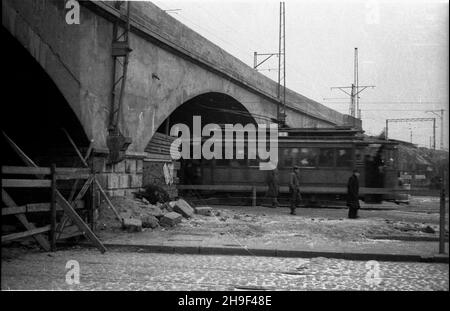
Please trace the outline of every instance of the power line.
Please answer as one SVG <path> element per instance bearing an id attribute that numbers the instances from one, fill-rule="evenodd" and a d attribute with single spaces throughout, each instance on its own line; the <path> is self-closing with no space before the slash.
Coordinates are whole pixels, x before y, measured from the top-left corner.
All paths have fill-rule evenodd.
<path id="1" fill-rule="evenodd" d="M 368 88 L 376 88 L 372 85 L 360 86 L 359 83 L 358 60 L 358 48 L 354 48 L 354 82 L 349 86 L 341 86 L 331 87 L 331 90 L 336 89 L 341 91 L 350 96 L 350 102 L 349 113 L 352 117 L 356 117 L 361 120 L 361 111 L 359 108 L 359 102 L 360 98 L 359 94 Z M 349 93 L 346 89 L 352 89 Z"/>

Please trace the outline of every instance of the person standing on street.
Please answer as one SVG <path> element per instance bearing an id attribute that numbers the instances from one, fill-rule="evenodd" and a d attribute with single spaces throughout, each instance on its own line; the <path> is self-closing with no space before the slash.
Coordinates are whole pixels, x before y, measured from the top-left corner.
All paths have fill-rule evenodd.
<path id="1" fill-rule="evenodd" d="M 356 169 L 354 169 L 353 172 L 352 176 L 349 178 L 347 186 L 347 206 L 349 207 L 348 218 L 353 219 L 358 218 L 358 209 L 360 208 L 359 201 L 359 178 L 360 172 Z"/>
<path id="2" fill-rule="evenodd" d="M 299 169 L 298 165 L 293 167 L 293 172 L 291 172 L 290 177 L 290 181 L 289 185 L 291 197 L 290 207 L 291 211 L 290 215 L 295 215 L 295 210 L 301 199 L 300 188 L 300 182 Z"/>

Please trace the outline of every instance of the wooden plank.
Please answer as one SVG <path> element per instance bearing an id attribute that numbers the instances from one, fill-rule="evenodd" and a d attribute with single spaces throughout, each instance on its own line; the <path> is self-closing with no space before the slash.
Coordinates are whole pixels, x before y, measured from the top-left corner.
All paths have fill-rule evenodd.
<path id="1" fill-rule="evenodd" d="M 72 225 L 64 228 L 64 230 L 60 235 L 58 239 L 58 240 L 65 239 L 72 237 L 83 235 L 83 233 L 79 231 L 78 227 L 76 225 Z"/>
<path id="2" fill-rule="evenodd" d="M 94 180 L 98 187 L 100 191 L 100 194 L 103 196 L 109 207 L 114 213 L 116 217 L 120 222 L 121 223 L 123 223 L 123 219 L 120 216 L 112 203 L 103 189 L 97 179 L 94 179 Z"/>
<path id="3" fill-rule="evenodd" d="M 56 174 L 59 175 L 64 175 L 81 174 L 90 174 L 90 170 L 86 168 L 81 168 L 63 167 L 59 167 L 57 168 L 56 169 Z"/>
<path id="4" fill-rule="evenodd" d="M 51 167 L 51 173 L 52 178 L 51 185 L 51 195 L 50 210 L 51 208 L 50 215 L 50 233 L 49 238 L 52 252 L 56 250 L 56 232 L 55 234 L 56 226 L 56 181 L 57 183 L 56 176 L 56 167 L 54 163 Z"/>
<path id="5" fill-rule="evenodd" d="M 1 239 L 2 243 L 8 241 L 14 240 L 22 238 L 39 234 L 41 234 L 50 230 L 50 225 L 46 225 L 46 226 L 38 228 L 31 229 L 24 232 L 15 233 L 3 236 L 2 237 Z"/>
<path id="6" fill-rule="evenodd" d="M 89 188 L 89 187 L 92 183 L 94 178 L 94 175 L 91 175 L 87 181 L 85 183 L 75 199 L 75 200 L 79 200 L 84 197 L 84 196 Z"/>
<path id="7" fill-rule="evenodd" d="M 41 246 L 45 251 L 49 251 L 50 250 L 50 246 L 47 239 L 41 234 L 33 235 L 35 239 Z M 2 188 L 2 200 L 7 206 L 12 207 L 16 207 L 17 205 L 16 204 L 6 191 Z M 17 214 L 16 217 L 24 226 L 27 230 L 31 230 L 36 228 L 33 224 L 29 223 L 27 219 L 24 214 Z"/>
<path id="8" fill-rule="evenodd" d="M 66 239 L 78 236 L 83 235 L 83 233 L 79 231 L 76 232 L 66 233 L 65 232 L 60 235 L 59 240 Z"/>
<path id="9" fill-rule="evenodd" d="M 2 166 L 1 168 L 2 174 L 6 174 L 27 175 L 34 175 L 38 174 L 49 175 L 51 172 L 50 168 L 44 167 L 35 167 L 9 166 Z"/>
<path id="10" fill-rule="evenodd" d="M 11 215 L 22 213 L 25 213 L 26 211 L 26 206 L 18 206 L 16 207 L 10 207 L 2 208 L 2 216 Z"/>
<path id="11" fill-rule="evenodd" d="M 90 229 L 86 223 L 84 222 L 73 208 L 66 200 L 62 194 L 56 189 L 56 198 L 58 203 L 62 206 L 64 210 L 78 226 L 83 233 L 87 236 L 102 253 L 103 253 L 107 250 L 97 237 Z M 37 167 L 37 166 L 17 145 L 3 132 L 2 132 L 6 139 L 8 141 L 15 151 L 25 163 L 30 166 Z M 23 215 L 22 213 L 18 215 Z"/>
<path id="12" fill-rule="evenodd" d="M 120 222 L 121 223 L 123 223 L 123 220 L 119 215 L 111 201 L 109 199 L 107 195 L 98 181 L 95 177 L 94 173 L 92 176 L 100 191 L 100 192 L 106 201 L 110 209 L 112 209 L 116 217 Z M 69 134 L 65 131 L 67 137 L 76 151 L 81 160 L 83 164 L 86 168 L 89 168 L 89 166 L 85 159 L 83 158 L 81 154 L 78 150 L 77 147 L 71 138 Z"/>
<path id="13" fill-rule="evenodd" d="M 75 223 L 79 228 L 81 232 L 90 239 L 99 250 L 103 253 L 107 250 L 102 243 L 92 231 L 89 227 L 81 218 L 73 208 L 66 200 L 60 192 L 56 189 L 56 199 L 63 208 L 68 215 Z"/>
<path id="14" fill-rule="evenodd" d="M 59 222 L 56 228 L 56 232 L 58 233 L 58 235 L 56 239 L 58 240 L 63 232 L 63 231 L 68 220 L 68 218 L 64 213 L 61 219 L 60 224 Z"/>
<path id="15" fill-rule="evenodd" d="M 89 178 L 91 174 L 89 173 L 77 173 L 75 174 L 57 174 L 56 177 L 59 180 L 70 180 L 87 179 Z"/>
<path id="16" fill-rule="evenodd" d="M 47 188 L 51 187 L 51 180 L 29 179 L 2 179 L 2 186 L 6 188 Z"/>
<path id="17" fill-rule="evenodd" d="M 67 131 L 63 128 L 63 131 L 67 137 L 69 141 L 75 150 L 75 151 L 84 165 L 84 166 L 88 167 L 88 165 L 86 161 L 82 155 L 81 154 L 75 143 L 72 139 Z"/>
<path id="18" fill-rule="evenodd" d="M 9 215 L 29 213 L 38 212 L 48 212 L 51 210 L 50 203 L 32 203 L 30 204 L 26 204 L 21 206 L 7 207 L 1 209 L 1 215 L 4 216 Z M 75 209 L 83 209 L 84 207 L 84 203 L 82 200 L 78 200 L 73 203 Z M 58 211 L 64 210 L 58 205 L 57 204 L 56 209 Z"/>

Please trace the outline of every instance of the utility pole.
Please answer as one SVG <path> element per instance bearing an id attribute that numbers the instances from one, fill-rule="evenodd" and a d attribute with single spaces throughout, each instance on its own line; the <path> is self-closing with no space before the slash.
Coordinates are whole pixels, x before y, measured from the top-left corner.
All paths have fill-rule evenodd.
<path id="1" fill-rule="evenodd" d="M 359 64 L 358 55 L 358 48 L 354 48 L 354 81 L 351 86 L 335 87 L 331 87 L 331 90 L 338 89 L 346 94 L 350 96 L 350 102 L 349 113 L 352 117 L 356 118 L 361 119 L 361 110 L 359 106 L 359 101 L 360 97 L 359 94 L 368 88 L 376 88 L 372 85 L 360 86 L 359 83 L 359 73 L 358 62 Z M 350 92 L 345 90 L 350 89 Z"/>
<path id="2" fill-rule="evenodd" d="M 359 78 L 358 59 L 358 48 L 355 48 L 354 51 L 354 80 L 355 90 L 358 90 L 359 86 Z M 361 119 L 361 111 L 359 107 L 359 95 L 356 95 L 355 102 L 357 118 L 360 119 Z"/>
<path id="3" fill-rule="evenodd" d="M 436 119 L 434 118 L 407 118 L 403 119 L 386 119 L 386 131 L 385 129 L 386 140 L 388 140 L 388 130 L 389 122 L 417 122 L 432 121 L 433 123 L 433 149 L 436 149 L 436 137 L 435 133 L 436 125 Z M 411 141 L 412 139 L 412 131 L 411 133 Z"/>
<path id="4" fill-rule="evenodd" d="M 444 150 L 444 109 L 439 109 L 441 110 L 435 110 L 427 111 L 425 112 L 432 113 L 440 118 L 440 150 Z M 438 113 L 439 111 L 439 115 Z"/>
<path id="5" fill-rule="evenodd" d="M 285 2 L 280 2 L 279 21 L 279 48 L 278 53 L 260 53 L 254 52 L 254 61 L 253 68 L 258 70 L 258 67 L 274 56 L 278 56 L 278 77 L 277 98 L 278 102 L 277 109 L 277 120 L 280 125 L 284 125 L 286 116 L 285 111 L 286 79 L 286 71 L 285 60 L 286 62 L 285 54 L 286 56 L 285 49 Z M 258 56 L 264 56 L 263 60 L 258 62 Z"/>
<path id="6" fill-rule="evenodd" d="M 445 207 L 446 197 L 446 184 L 448 181 L 448 171 L 444 168 L 441 173 L 442 174 L 441 181 L 440 186 L 441 184 L 440 195 L 440 211 L 439 232 L 439 254 L 445 254 L 445 235 L 446 211 Z"/>
<path id="7" fill-rule="evenodd" d="M 278 78 L 278 90 L 277 94 L 279 102 L 277 113 L 277 119 L 279 124 L 284 125 L 286 117 L 285 110 L 286 81 L 286 72 L 285 59 L 286 55 L 285 50 L 285 3 L 280 1 L 280 12 L 279 35 L 279 47 Z"/>

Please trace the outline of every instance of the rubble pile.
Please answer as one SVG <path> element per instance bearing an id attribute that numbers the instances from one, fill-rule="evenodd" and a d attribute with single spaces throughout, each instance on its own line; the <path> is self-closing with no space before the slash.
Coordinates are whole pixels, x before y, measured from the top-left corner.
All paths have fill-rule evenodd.
<path id="1" fill-rule="evenodd" d="M 118 211 L 119 215 L 123 220 L 122 224 L 120 223 L 106 204 L 101 204 L 100 209 L 99 216 L 97 220 L 97 228 L 101 230 L 124 230 L 128 232 L 139 232 L 148 229 L 156 229 L 160 227 L 172 227 L 182 222 L 183 218 L 188 219 L 193 218 L 195 214 L 207 216 L 211 216 L 211 208 L 207 207 L 199 207 L 193 208 L 189 203 L 182 199 L 165 203 L 160 203 L 152 204 L 144 197 L 137 198 L 117 197 L 112 197 L 111 201 Z"/>

